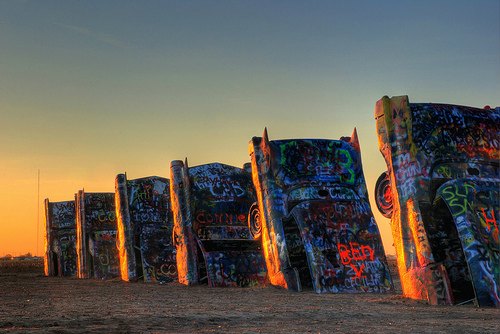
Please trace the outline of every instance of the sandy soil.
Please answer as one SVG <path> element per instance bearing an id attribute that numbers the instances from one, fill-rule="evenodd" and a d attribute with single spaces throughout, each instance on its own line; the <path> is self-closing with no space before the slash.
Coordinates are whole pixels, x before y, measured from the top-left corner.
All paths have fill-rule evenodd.
<path id="1" fill-rule="evenodd" d="M 211 289 L 205 286 L 188 287 L 175 283 L 163 285 L 136 283 L 127 283 L 116 280 L 109 281 L 83 280 L 68 278 L 44 277 L 39 274 L 17 273 L 0 273 L 0 333 L 129 333 L 301 333 L 368 332 L 375 333 L 384 332 L 413 333 L 417 332 L 500 333 L 500 310 L 487 308 L 479 309 L 471 305 L 457 306 L 430 306 L 423 303 L 402 298 L 397 294 L 318 295 L 312 292 L 292 293 L 275 287 L 255 288 L 219 288 Z"/>

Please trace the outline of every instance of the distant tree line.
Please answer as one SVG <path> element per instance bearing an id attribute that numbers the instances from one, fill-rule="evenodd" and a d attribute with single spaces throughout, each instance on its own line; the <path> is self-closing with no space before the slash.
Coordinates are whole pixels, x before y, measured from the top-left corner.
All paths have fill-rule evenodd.
<path id="1" fill-rule="evenodd" d="M 27 252 L 26 254 L 20 255 L 16 257 L 12 256 L 14 255 L 9 254 L 3 255 L 5 256 L 0 257 L 0 260 L 7 260 L 20 259 L 24 259 L 33 258 L 33 254 L 32 256 L 31 252 Z"/>

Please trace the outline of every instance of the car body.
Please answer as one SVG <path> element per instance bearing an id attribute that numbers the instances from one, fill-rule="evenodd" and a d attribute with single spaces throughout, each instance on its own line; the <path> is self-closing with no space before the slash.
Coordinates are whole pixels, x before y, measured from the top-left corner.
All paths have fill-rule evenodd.
<path id="1" fill-rule="evenodd" d="M 71 277 L 76 276 L 76 231 L 75 208 L 75 201 L 50 202 L 48 198 L 44 200 L 45 206 L 46 227 L 45 242 L 44 270 L 46 276 L 66 276 Z"/>
<path id="2" fill-rule="evenodd" d="M 117 233 L 117 229 L 114 197 L 114 193 L 87 193 L 83 190 L 79 190 L 76 196 L 77 251 L 77 278 L 89 278 L 106 279 L 118 277 L 120 275 L 118 250 L 116 245 Z"/>
<path id="3" fill-rule="evenodd" d="M 220 163 L 211 163 L 193 167 L 188 167 L 187 163 L 178 160 L 171 163 L 171 199 L 174 218 L 174 240 L 176 247 L 177 270 L 180 283 L 187 285 L 206 283 L 211 287 L 234 286 L 252 286 L 266 284 L 267 278 L 265 264 L 259 242 L 253 240 L 247 225 L 247 214 L 255 198 L 250 172 L 244 169 Z"/>
<path id="4" fill-rule="evenodd" d="M 170 207 L 170 185 L 168 179 L 156 176 L 145 177 L 132 180 L 128 180 L 126 174 L 118 174 L 115 181 L 115 203 L 117 215 L 118 240 L 120 259 L 121 278 L 126 281 L 136 281 L 141 278 L 146 282 L 153 282 L 164 283 L 177 281 L 177 272 L 175 258 L 175 247 L 172 242 L 173 222 L 172 213 Z"/>
<path id="5" fill-rule="evenodd" d="M 409 298 L 425 300 L 432 304 L 453 304 L 474 303 L 479 306 L 500 306 L 499 292 L 500 284 L 500 246 L 498 234 L 499 208 L 499 139 L 500 109 L 482 109 L 457 105 L 426 103 L 410 103 L 407 96 L 385 97 L 376 103 L 375 114 L 380 151 L 384 157 L 387 165 L 387 171 L 381 175 L 376 187 L 376 199 L 378 207 L 385 216 L 390 218 L 403 292 Z"/>
<path id="6" fill-rule="evenodd" d="M 319 293 L 328 292 L 385 292 L 393 289 L 392 281 L 388 267 L 379 231 L 370 207 L 363 174 L 359 144 L 355 129 L 351 137 L 345 137 L 340 140 L 318 139 L 307 139 L 269 140 L 266 128 L 262 137 L 253 137 L 249 144 L 253 179 L 258 201 L 249 219 L 250 229 L 262 241 L 270 282 L 274 285 L 297 291 L 309 288 Z"/>

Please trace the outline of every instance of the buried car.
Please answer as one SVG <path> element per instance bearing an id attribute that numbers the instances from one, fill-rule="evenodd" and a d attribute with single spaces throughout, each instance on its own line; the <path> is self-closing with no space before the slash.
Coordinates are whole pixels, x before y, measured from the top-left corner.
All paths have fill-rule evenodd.
<path id="1" fill-rule="evenodd" d="M 453 304 L 474 303 L 478 306 L 500 306 L 499 292 L 500 286 L 500 249 L 498 223 L 500 181 L 499 176 L 499 138 L 500 108 L 493 109 L 489 108 L 482 109 L 455 105 L 427 103 L 410 103 L 407 96 L 385 97 L 376 103 L 375 111 L 379 148 L 387 163 L 387 170 L 378 180 L 375 191 L 377 205 L 382 214 L 390 218 L 403 294 L 409 298 L 425 300 L 432 304 Z"/>
<path id="2" fill-rule="evenodd" d="M 46 223 L 45 244 L 44 269 L 46 276 L 65 276 L 72 277 L 76 276 L 76 231 L 75 208 L 75 201 L 50 202 L 48 198 L 45 201 L 45 211 Z"/>
<path id="3" fill-rule="evenodd" d="M 114 197 L 114 193 L 100 193 L 94 192 L 90 193 L 80 190 L 76 195 L 76 201 L 77 249 L 77 278 L 84 278 L 108 279 L 120 276 L 118 250 L 116 245 L 117 229 Z"/>
<path id="4" fill-rule="evenodd" d="M 352 136 L 340 140 L 312 139 L 269 140 L 266 128 L 262 137 L 254 137 L 249 144 L 252 168 L 252 176 L 258 200 L 249 214 L 249 225 L 254 237 L 261 239 L 271 284 L 297 291 L 308 288 L 318 292 L 383 292 L 394 289 L 392 283 L 379 231 L 370 207 L 362 170 L 359 144 L 355 129 Z"/>
<path id="5" fill-rule="evenodd" d="M 250 173 L 244 169 L 219 163 L 212 163 L 188 168 L 187 161 L 171 161 L 171 200 L 174 219 L 174 238 L 179 282 L 186 285 L 206 283 L 211 287 L 230 286 L 252 286 L 265 284 L 267 280 L 265 264 L 259 242 L 252 239 L 247 224 L 247 215 L 250 207 L 255 200 Z"/>
<path id="6" fill-rule="evenodd" d="M 170 205 L 170 188 L 168 179 L 156 176 L 145 177 L 128 181 L 126 174 L 117 174 L 115 182 L 115 203 L 117 215 L 117 220 L 121 277 L 125 281 L 136 281 L 140 279 L 146 282 L 153 282 L 164 283 L 177 281 L 177 272 L 175 258 L 175 247 L 172 241 L 173 220 Z"/>

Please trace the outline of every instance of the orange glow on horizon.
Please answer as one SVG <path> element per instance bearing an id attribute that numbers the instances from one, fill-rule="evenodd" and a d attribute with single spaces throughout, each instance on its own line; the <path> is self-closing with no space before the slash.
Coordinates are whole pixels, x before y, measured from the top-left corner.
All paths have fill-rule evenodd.
<path id="1" fill-rule="evenodd" d="M 107 168 L 92 172 L 82 170 L 78 167 L 64 165 L 51 162 L 41 166 L 40 181 L 40 205 L 37 201 L 37 168 L 28 167 L 20 161 L 6 161 L 0 171 L 1 190 L 0 195 L 0 257 L 9 254 L 13 256 L 18 256 L 30 253 L 35 256 L 44 257 L 46 222 L 44 210 L 44 198 L 49 198 L 51 202 L 68 201 L 74 200 L 75 193 L 84 187 L 97 192 L 101 191 L 105 192 L 112 189 L 117 168 Z"/>

